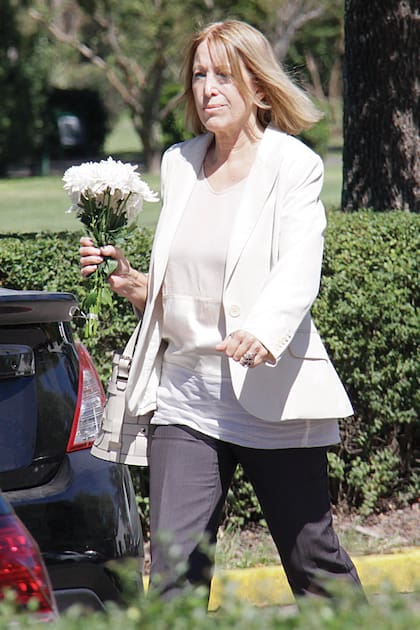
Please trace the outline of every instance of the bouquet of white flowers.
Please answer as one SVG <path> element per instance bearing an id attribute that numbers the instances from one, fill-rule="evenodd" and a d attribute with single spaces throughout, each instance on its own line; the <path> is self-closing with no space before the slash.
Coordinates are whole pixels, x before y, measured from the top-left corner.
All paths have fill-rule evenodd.
<path id="1" fill-rule="evenodd" d="M 152 202 L 158 201 L 158 195 L 149 188 L 136 171 L 138 167 L 109 158 L 98 162 L 89 162 L 68 168 L 63 175 L 64 188 L 73 202 L 68 212 L 76 211 L 77 216 L 86 228 L 86 232 L 92 239 L 97 247 L 108 245 L 121 245 L 128 232 L 136 226 L 139 213 L 142 209 L 144 200 Z M 107 258 L 90 280 L 93 285 L 82 305 L 86 320 L 85 336 L 90 337 L 96 335 L 101 308 L 112 306 L 111 292 L 107 280 L 116 267 L 116 261 Z"/>

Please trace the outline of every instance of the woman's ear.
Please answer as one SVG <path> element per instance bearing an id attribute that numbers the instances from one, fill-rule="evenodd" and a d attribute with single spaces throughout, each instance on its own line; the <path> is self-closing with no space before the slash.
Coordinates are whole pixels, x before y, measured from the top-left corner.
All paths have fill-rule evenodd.
<path id="1" fill-rule="evenodd" d="M 263 100 L 265 97 L 265 93 L 262 87 L 261 87 L 257 85 L 256 88 L 256 94 L 259 99 Z"/>
<path id="2" fill-rule="evenodd" d="M 265 93 L 263 89 L 257 87 L 255 94 L 256 103 L 259 104 L 263 102 L 264 102 L 265 97 Z"/>
<path id="3" fill-rule="evenodd" d="M 265 96 L 265 92 L 261 86 L 257 84 L 259 83 L 254 79 L 255 91 L 255 98 L 260 102 L 264 101 Z"/>

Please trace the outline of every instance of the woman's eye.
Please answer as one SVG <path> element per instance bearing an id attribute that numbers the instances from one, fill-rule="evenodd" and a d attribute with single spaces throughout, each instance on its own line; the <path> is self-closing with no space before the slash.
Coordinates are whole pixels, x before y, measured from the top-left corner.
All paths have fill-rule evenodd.
<path id="1" fill-rule="evenodd" d="M 231 79 L 231 75 L 227 72 L 218 72 L 217 75 L 219 81 L 225 83 L 230 81 Z"/>
<path id="2" fill-rule="evenodd" d="M 205 75 L 206 74 L 202 71 L 197 71 L 193 72 L 193 79 L 199 79 L 204 77 Z"/>

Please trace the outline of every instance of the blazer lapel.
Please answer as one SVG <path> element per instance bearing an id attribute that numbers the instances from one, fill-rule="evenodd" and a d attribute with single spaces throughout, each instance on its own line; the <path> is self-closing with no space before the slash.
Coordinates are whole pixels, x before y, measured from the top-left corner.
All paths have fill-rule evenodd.
<path id="1" fill-rule="evenodd" d="M 228 249 L 224 284 L 226 288 L 231 278 L 237 263 L 245 246 L 251 235 L 266 201 L 276 182 L 278 171 L 279 156 L 278 145 L 275 141 L 278 137 L 278 133 L 269 127 L 265 131 L 253 166 L 248 177 L 240 207 L 236 216 Z M 272 155 L 276 144 L 276 155 Z"/>
<path id="2" fill-rule="evenodd" d="M 212 139 L 212 134 L 204 134 L 174 149 L 178 151 L 175 163 L 170 164 L 171 172 L 166 182 L 165 201 L 155 234 L 152 261 L 150 272 L 152 299 L 156 297 L 163 281 L 171 245 L 183 213 L 198 177 L 208 146 Z"/>
<path id="3" fill-rule="evenodd" d="M 213 134 L 204 134 L 173 149 L 178 152 L 171 163 L 171 171 L 166 180 L 165 202 L 155 235 L 152 260 L 150 271 L 150 288 L 152 300 L 156 297 L 163 281 L 171 245 L 181 218 L 196 181 L 208 147 L 213 137 Z M 253 166 L 249 175 L 244 191 L 243 199 L 236 217 L 228 249 L 225 278 L 225 289 L 230 279 L 235 267 L 261 213 L 268 197 L 276 182 L 281 156 L 281 143 L 280 138 L 285 135 L 269 126 L 265 131 Z"/>

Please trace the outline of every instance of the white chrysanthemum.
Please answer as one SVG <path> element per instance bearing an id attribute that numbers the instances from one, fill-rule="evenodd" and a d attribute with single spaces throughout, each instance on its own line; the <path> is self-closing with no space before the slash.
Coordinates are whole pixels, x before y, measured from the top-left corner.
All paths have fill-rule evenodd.
<path id="1" fill-rule="evenodd" d="M 72 201 L 72 207 L 69 211 L 76 210 L 78 218 L 84 226 L 87 234 L 99 248 L 109 244 L 117 244 L 125 235 L 127 225 L 135 222 L 145 200 L 153 202 L 158 201 L 158 195 L 151 190 L 136 171 L 138 167 L 108 158 L 100 162 L 89 162 L 67 169 L 63 177 L 63 184 Z M 108 309 L 111 302 L 111 291 L 108 284 L 109 275 L 116 269 L 106 256 L 104 261 L 96 270 L 93 286 L 82 303 L 82 310 L 86 318 L 85 333 L 87 337 L 96 335 L 97 331 L 99 316 L 104 308 Z"/>
<path id="2" fill-rule="evenodd" d="M 133 222 L 142 208 L 144 200 L 154 202 L 158 201 L 158 195 L 150 189 L 137 172 L 137 165 L 116 161 L 110 158 L 97 162 L 88 162 L 68 168 L 63 176 L 64 188 L 70 196 L 73 205 L 71 209 L 76 208 L 82 196 L 93 199 L 97 202 L 103 204 L 107 193 L 111 196 L 106 200 L 110 208 L 116 210 L 122 201 L 127 200 L 123 210 L 129 223 Z"/>

